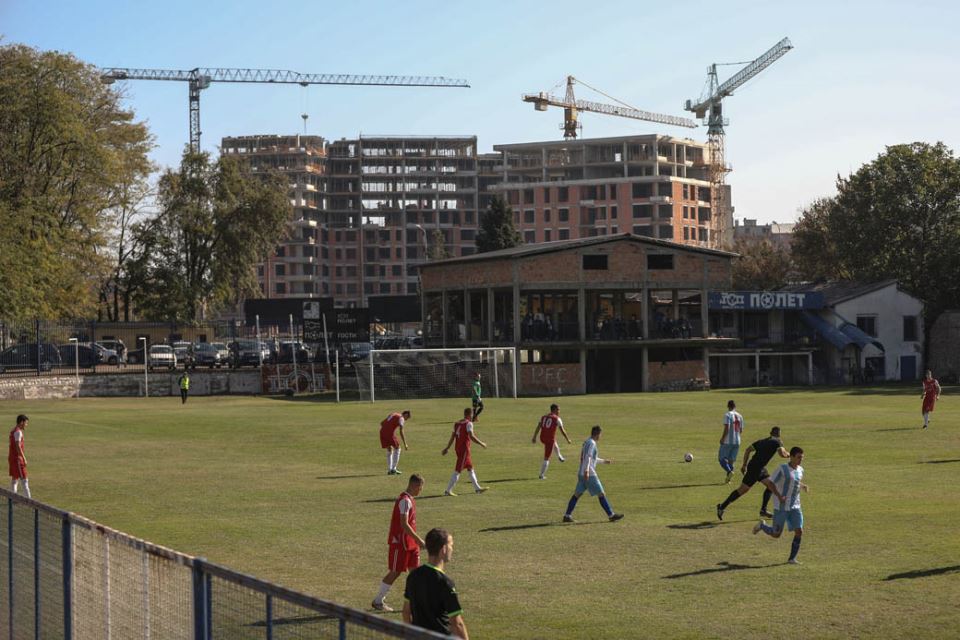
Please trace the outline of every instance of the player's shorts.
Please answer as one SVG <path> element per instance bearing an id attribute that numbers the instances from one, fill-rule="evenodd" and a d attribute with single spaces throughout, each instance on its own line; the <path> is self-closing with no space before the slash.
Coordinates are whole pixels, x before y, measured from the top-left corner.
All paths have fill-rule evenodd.
<path id="1" fill-rule="evenodd" d="M 718 459 L 720 461 L 727 460 L 733 463 L 737 458 L 740 446 L 741 445 L 728 444 L 724 444 L 719 446 Z"/>
<path id="2" fill-rule="evenodd" d="M 555 444 L 555 439 L 547 441 L 541 440 L 544 446 L 544 460 L 549 460 L 552 454 Z"/>
<path id="3" fill-rule="evenodd" d="M 922 404 L 922 413 L 926 413 L 933 412 L 935 407 L 936 396 L 932 394 L 928 396 L 924 396 Z"/>
<path id="4" fill-rule="evenodd" d="M 381 447 L 385 449 L 390 448 L 400 448 L 400 442 L 396 435 L 396 431 L 389 433 L 381 431 L 380 436 Z"/>
<path id="5" fill-rule="evenodd" d="M 602 484 L 597 475 L 591 475 L 586 483 L 581 475 L 575 490 L 575 494 L 581 494 L 588 491 L 591 496 L 596 496 L 605 493 Z"/>
<path id="6" fill-rule="evenodd" d="M 742 484 L 752 487 L 757 482 L 769 477 L 769 473 L 765 467 L 756 467 L 753 465 L 748 465 L 747 470 L 742 480 Z"/>
<path id="7" fill-rule="evenodd" d="M 420 554 L 419 549 L 408 550 L 401 545 L 390 544 L 388 554 L 388 571 L 403 572 L 417 568 L 420 564 Z"/>
<path id="8" fill-rule="evenodd" d="M 775 510 L 773 521 L 775 527 L 782 530 L 785 525 L 790 532 L 803 527 L 803 515 L 801 509 L 791 509 L 789 510 Z"/>
<path id="9" fill-rule="evenodd" d="M 472 398 L 472 407 L 475 409 L 479 407 L 481 408 L 483 407 L 483 403 L 482 399 L 476 398 Z"/>
<path id="10" fill-rule="evenodd" d="M 9 474 L 12 479 L 27 479 L 27 467 L 25 462 L 21 457 L 14 460 L 8 460 L 9 464 Z"/>
<path id="11" fill-rule="evenodd" d="M 458 474 L 464 469 L 471 469 L 473 468 L 470 450 L 469 449 L 462 451 L 457 451 L 457 460 L 455 469 Z"/>

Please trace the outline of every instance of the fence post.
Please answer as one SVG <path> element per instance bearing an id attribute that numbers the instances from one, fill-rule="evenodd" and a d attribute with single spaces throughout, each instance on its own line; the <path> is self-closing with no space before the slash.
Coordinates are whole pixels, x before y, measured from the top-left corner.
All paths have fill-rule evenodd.
<path id="1" fill-rule="evenodd" d="M 339 621 L 339 640 L 347 640 L 347 626 L 346 619 L 342 618 Z"/>
<path id="2" fill-rule="evenodd" d="M 40 322 L 39 318 L 35 320 L 35 336 L 36 340 L 37 360 L 37 377 L 41 376 L 41 371 L 42 349 L 40 331 Z"/>
<path id="3" fill-rule="evenodd" d="M 72 640 L 72 535 L 71 524 L 69 518 L 65 518 L 62 522 L 62 564 L 63 586 L 64 620 L 64 640 Z"/>
<path id="4" fill-rule="evenodd" d="M 13 534 L 14 528 L 13 515 L 14 511 L 12 498 L 8 498 L 8 517 L 7 521 L 8 529 L 8 541 L 8 589 L 9 599 L 8 603 L 9 607 L 9 638 L 12 640 L 14 637 L 14 569 L 13 562 L 14 554 L 13 550 L 14 546 Z"/>
<path id="5" fill-rule="evenodd" d="M 197 558 L 193 564 L 193 599 L 194 621 L 194 640 L 209 640 L 207 635 L 209 614 L 207 593 L 208 587 L 205 574 L 203 570 L 203 559 Z"/>
<path id="6" fill-rule="evenodd" d="M 268 594 L 266 596 L 266 640 L 273 640 L 273 599 L 272 595 Z"/>
<path id="7" fill-rule="evenodd" d="M 35 617 L 34 615 L 34 636 L 35 640 L 40 640 L 41 617 L 40 580 L 40 546 L 39 523 L 39 510 L 35 508 L 34 511 L 34 608 Z"/>

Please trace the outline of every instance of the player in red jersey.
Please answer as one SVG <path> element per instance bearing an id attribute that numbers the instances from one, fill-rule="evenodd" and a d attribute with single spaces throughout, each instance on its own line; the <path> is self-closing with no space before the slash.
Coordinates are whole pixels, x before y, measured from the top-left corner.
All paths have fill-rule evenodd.
<path id="1" fill-rule="evenodd" d="M 463 469 L 467 469 L 476 493 L 483 493 L 487 489 L 479 485 L 473 466 L 471 456 L 471 442 L 477 443 L 485 449 L 487 445 L 475 437 L 471 420 L 473 413 L 472 408 L 464 408 L 463 419 L 455 423 L 454 428 L 447 445 L 443 450 L 441 454 L 446 455 L 451 446 L 456 441 L 455 449 L 457 457 L 455 470 L 443 495 L 455 496 L 453 489 L 459 479 L 460 474 Z"/>
<path id="2" fill-rule="evenodd" d="M 540 435 L 540 440 L 544 445 L 544 457 L 540 470 L 539 479 L 544 479 L 554 449 L 560 462 L 564 462 L 565 458 L 561 455 L 559 447 L 556 441 L 556 432 L 558 428 L 566 440 L 568 444 L 572 444 L 563 426 L 562 421 L 559 416 L 559 408 L 557 404 L 551 404 L 549 413 L 541 417 L 533 435 L 532 443 L 536 443 L 538 431 Z"/>
<path id="3" fill-rule="evenodd" d="M 29 422 L 29 418 L 22 414 L 17 416 L 15 428 L 10 432 L 8 460 L 11 479 L 11 492 L 17 493 L 20 480 L 23 484 L 24 494 L 27 498 L 31 497 L 27 474 L 27 463 L 24 451 L 25 436 L 24 431 Z"/>
<path id="4" fill-rule="evenodd" d="M 929 425 L 929 414 L 934 411 L 936 401 L 939 400 L 941 393 L 941 388 L 938 381 L 934 379 L 931 370 L 926 370 L 923 385 L 922 401 L 923 429 L 927 429 Z"/>
<path id="5" fill-rule="evenodd" d="M 416 531 L 416 513 L 415 498 L 420 495 L 424 484 L 422 476 L 413 473 L 410 478 L 406 490 L 400 494 L 394 504 L 388 538 L 388 571 L 383 579 L 378 592 L 371 605 L 376 610 L 389 612 L 394 610 L 383 601 L 393 583 L 403 572 L 417 568 L 419 564 L 419 551 L 426 545 Z"/>
<path id="6" fill-rule="evenodd" d="M 400 442 L 401 439 L 404 449 L 408 449 L 404 434 L 403 428 L 405 421 L 411 419 L 411 411 L 405 410 L 401 413 L 394 412 L 388 415 L 381 423 L 380 435 L 381 447 L 387 450 L 388 475 L 398 475 L 402 473 L 397 468 L 400 455 Z M 398 441 L 397 434 L 398 429 L 400 439 Z"/>

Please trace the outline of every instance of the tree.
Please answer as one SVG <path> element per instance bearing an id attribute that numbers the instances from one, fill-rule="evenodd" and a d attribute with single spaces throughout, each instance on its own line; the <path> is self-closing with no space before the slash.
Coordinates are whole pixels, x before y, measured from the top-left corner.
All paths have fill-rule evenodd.
<path id="1" fill-rule="evenodd" d="M 134 121 L 133 113 L 120 107 L 121 94 L 101 82 L 96 69 L 67 54 L 39 51 L 23 45 L 0 46 L 0 220 L 0 308 L 7 319 L 22 319 L 35 316 L 67 318 L 92 315 L 97 308 L 99 287 L 111 268 L 106 253 L 114 212 L 122 200 L 123 187 L 145 179 L 151 169 L 146 156 L 153 144 L 145 125 Z"/>
<path id="2" fill-rule="evenodd" d="M 244 175 L 237 160 L 225 156 L 213 162 L 207 153 L 193 153 L 187 150 L 177 171 L 169 170 L 159 179 L 157 199 L 159 209 L 156 216 L 135 226 L 139 252 L 130 263 L 128 277 L 142 285 L 134 293 L 138 309 L 144 316 L 157 320 L 197 321 L 203 319 L 207 312 L 237 303 L 242 297 L 256 291 L 255 264 L 266 259 L 283 237 L 292 213 L 285 180 L 277 174 L 262 179 Z"/>
<path id="3" fill-rule="evenodd" d="M 787 284 L 793 271 L 793 267 L 789 251 L 765 239 L 740 238 L 736 241 L 733 251 L 741 255 L 732 264 L 732 287 L 738 290 L 771 290 Z"/>
<path id="4" fill-rule="evenodd" d="M 436 261 L 445 259 L 450 257 L 450 254 L 446 247 L 446 237 L 441 229 L 435 229 L 432 234 L 432 244 L 429 249 L 427 258 L 431 261 Z"/>
<path id="5" fill-rule="evenodd" d="M 489 209 L 480 217 L 480 226 L 475 241 L 478 254 L 517 246 L 523 244 L 521 237 L 514 225 L 512 211 L 501 197 L 495 196 L 492 200 Z"/>
<path id="6" fill-rule="evenodd" d="M 831 277 L 865 280 L 896 279 L 904 289 L 924 301 L 927 327 L 945 309 L 960 305 L 960 249 L 960 162 L 944 144 L 917 143 L 888 146 L 885 152 L 847 178 L 837 180 L 838 195 L 830 201 L 822 201 L 804 213 L 798 225 L 801 232 L 795 254 L 808 275 L 820 274 Z M 822 263 L 820 271 L 814 267 L 818 259 Z"/>

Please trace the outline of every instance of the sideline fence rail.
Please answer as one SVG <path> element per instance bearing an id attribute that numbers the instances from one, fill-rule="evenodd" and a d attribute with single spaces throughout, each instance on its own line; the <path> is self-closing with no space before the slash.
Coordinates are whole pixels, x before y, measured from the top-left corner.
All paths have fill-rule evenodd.
<path id="1" fill-rule="evenodd" d="M 67 640 L 135 639 L 152 640 L 260 640 L 335 639 L 339 640 L 396 638 L 422 640 L 448 637 L 297 592 L 133 537 L 79 516 L 0 489 L 0 549 L 0 640 L 63 638 Z"/>

